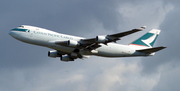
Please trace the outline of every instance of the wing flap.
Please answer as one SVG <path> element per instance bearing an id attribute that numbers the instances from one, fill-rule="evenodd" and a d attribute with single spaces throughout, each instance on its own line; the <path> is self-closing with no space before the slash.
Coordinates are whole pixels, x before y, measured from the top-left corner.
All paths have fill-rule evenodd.
<path id="1" fill-rule="evenodd" d="M 167 48 L 162 46 L 160 47 L 149 48 L 147 49 L 137 50 L 135 51 L 147 53 L 151 53 L 159 51 L 165 48 Z"/>

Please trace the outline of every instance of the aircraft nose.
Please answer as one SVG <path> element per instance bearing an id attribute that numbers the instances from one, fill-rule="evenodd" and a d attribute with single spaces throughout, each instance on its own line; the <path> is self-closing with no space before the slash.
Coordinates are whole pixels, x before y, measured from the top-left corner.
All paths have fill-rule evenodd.
<path id="1" fill-rule="evenodd" d="M 11 29 L 9 32 L 9 35 L 12 35 Z"/>
<path id="2" fill-rule="evenodd" d="M 14 37 L 18 35 L 20 35 L 15 31 L 11 30 L 7 33 L 11 36 Z"/>

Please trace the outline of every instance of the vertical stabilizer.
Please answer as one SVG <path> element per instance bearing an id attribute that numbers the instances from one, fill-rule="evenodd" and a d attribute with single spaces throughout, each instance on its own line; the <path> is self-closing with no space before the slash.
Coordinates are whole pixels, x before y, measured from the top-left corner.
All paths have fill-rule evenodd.
<path id="1" fill-rule="evenodd" d="M 147 33 L 138 39 L 128 45 L 134 46 L 138 46 L 147 47 L 151 47 L 152 48 L 157 38 L 161 31 L 162 30 L 155 29 L 150 30 L 148 33 Z"/>

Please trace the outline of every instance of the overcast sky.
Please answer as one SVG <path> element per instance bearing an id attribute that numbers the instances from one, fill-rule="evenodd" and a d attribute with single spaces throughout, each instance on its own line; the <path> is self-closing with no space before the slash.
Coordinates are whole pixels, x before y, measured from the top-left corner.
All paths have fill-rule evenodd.
<path id="1" fill-rule="evenodd" d="M 180 30 L 179 26 L 180 22 L 180 0 L 0 0 L 0 42 L 1 40 L 0 47 L 1 52 L 0 55 L 0 91 L 180 91 L 180 53 L 179 55 L 180 47 L 180 41 L 179 43 L 180 35 Z M 48 51 L 53 49 L 37 46 L 21 42 L 11 37 L 7 32 L 11 29 L 22 25 L 31 25 L 49 29 L 58 32 L 78 36 L 89 38 L 93 38 L 97 35 L 110 34 L 122 32 L 135 28 L 138 28 L 145 25 L 148 27 L 145 30 L 123 38 L 117 43 L 124 44 L 128 44 L 150 30 L 151 29 L 156 28 L 162 30 L 154 46 L 167 46 L 167 48 L 161 51 L 157 52 L 155 56 L 151 57 L 114 58 L 107 58 L 92 56 L 88 59 L 82 60 L 78 59 L 73 62 L 63 62 L 58 59 L 60 58 L 49 58 L 47 55 Z"/>

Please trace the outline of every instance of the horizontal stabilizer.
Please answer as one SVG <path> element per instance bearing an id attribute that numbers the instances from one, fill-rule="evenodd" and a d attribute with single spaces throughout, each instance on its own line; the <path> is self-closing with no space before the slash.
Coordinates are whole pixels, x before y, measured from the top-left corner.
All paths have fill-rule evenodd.
<path id="1" fill-rule="evenodd" d="M 157 47 L 145 49 L 137 50 L 135 51 L 147 53 L 151 53 L 156 52 L 165 48 L 167 47 L 160 46 L 162 47 Z"/>

